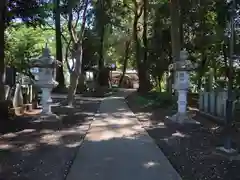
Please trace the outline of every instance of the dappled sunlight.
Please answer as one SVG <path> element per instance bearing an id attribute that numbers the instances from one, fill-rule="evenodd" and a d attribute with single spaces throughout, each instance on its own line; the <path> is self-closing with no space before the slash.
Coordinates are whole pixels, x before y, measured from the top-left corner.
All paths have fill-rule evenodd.
<path id="1" fill-rule="evenodd" d="M 122 138 L 127 136 L 129 137 L 133 137 L 140 133 L 137 131 L 136 130 L 140 128 L 137 126 L 131 126 L 129 127 L 124 127 L 112 129 L 113 128 L 101 128 L 93 127 L 91 130 L 91 134 L 88 134 L 86 138 L 89 141 L 96 141 L 109 140 L 115 138 Z"/>
<path id="2" fill-rule="evenodd" d="M 13 130 L 16 132 L 11 132 L 0 135 L 0 150 L 8 150 L 16 152 L 17 151 L 32 151 L 36 150 L 41 147 L 50 146 L 65 146 L 70 148 L 79 146 L 82 139 L 82 134 L 88 130 L 89 126 L 89 121 L 93 119 L 94 113 L 93 111 L 79 111 L 71 115 L 72 119 L 68 120 L 69 119 L 68 115 L 63 114 L 59 116 L 60 118 L 56 120 L 52 121 L 47 121 L 41 120 L 37 121 L 29 120 L 23 120 L 25 123 L 23 127 L 19 128 L 19 130 Z M 73 124 L 72 120 L 76 118 L 82 124 L 76 125 L 78 124 Z M 62 129 L 60 128 L 65 124 L 70 127 Z M 69 141 L 70 136 L 75 137 L 73 140 Z M 83 117 L 87 123 L 81 122 Z M 27 128 L 32 127 L 34 128 Z"/>
<path id="3" fill-rule="evenodd" d="M 65 145 L 65 147 L 72 148 L 73 148 L 77 147 L 81 145 L 82 141 L 78 141 L 80 142 L 76 142 Z"/>
<path id="4" fill-rule="evenodd" d="M 39 142 L 43 144 L 46 144 L 57 145 L 61 144 L 60 140 L 61 136 L 62 135 L 56 134 L 45 134 L 47 135 L 43 135 L 40 139 Z"/>
<path id="5" fill-rule="evenodd" d="M 111 100 L 124 100 L 124 97 L 118 96 L 111 96 L 104 99 L 108 101 Z"/>
<path id="6" fill-rule="evenodd" d="M 132 136 L 134 137 L 135 135 L 140 133 L 144 131 L 140 125 L 141 124 L 136 123 L 136 121 L 133 121 L 130 119 L 125 118 L 117 119 L 110 116 L 109 116 L 106 118 L 98 121 L 97 119 L 95 120 L 91 127 L 91 135 L 90 133 L 87 137 L 88 140 L 93 141 L 97 141 L 108 140 L 114 138 L 120 138 L 128 136 Z"/>
<path id="7" fill-rule="evenodd" d="M 168 136 L 162 139 L 169 144 L 177 143 L 179 140 L 186 138 L 190 138 L 190 135 L 184 133 L 179 131 L 175 131 L 175 132 Z"/>
<path id="8" fill-rule="evenodd" d="M 22 148 L 23 151 L 31 151 L 37 148 L 37 143 L 28 143 L 30 144 L 25 144 Z"/>
<path id="9" fill-rule="evenodd" d="M 216 131 L 222 128 L 220 127 L 222 126 L 216 125 L 212 127 L 211 128 L 212 131 Z"/>
<path id="10" fill-rule="evenodd" d="M 0 137 L 0 165 L 1 169 L 0 178 L 10 177 L 7 179 L 17 179 L 20 177 L 24 179 L 32 179 L 37 176 L 37 179 L 61 179 L 65 175 L 78 148 L 82 142 L 85 135 L 88 130 L 100 103 L 99 99 L 92 98 L 94 100 L 89 100 L 90 98 L 81 98 L 81 101 L 75 102 L 74 105 L 74 110 L 70 110 L 66 108 L 56 108 L 54 113 L 58 114 L 58 119 L 51 120 L 43 119 L 33 122 L 39 117 L 27 118 L 24 117 L 15 119 L 2 127 Z"/>
<path id="11" fill-rule="evenodd" d="M 125 108 L 119 108 L 116 110 L 121 112 L 122 110 L 122 112 L 127 111 L 129 110 Z"/>
<path id="12" fill-rule="evenodd" d="M 177 133 L 173 133 L 172 136 L 177 137 L 183 138 L 188 137 L 190 136 L 188 135 L 187 135 L 178 131 L 175 132 Z"/>
<path id="13" fill-rule="evenodd" d="M 31 133 L 37 131 L 34 129 L 27 129 L 17 132 L 17 134 L 27 133 Z"/>
<path id="14" fill-rule="evenodd" d="M 116 124 L 110 124 L 106 126 L 108 127 L 101 126 L 103 127 L 95 127 L 94 124 L 91 128 L 91 133 L 87 135 L 86 139 L 90 141 L 97 141 L 108 140 L 114 138 L 122 138 L 127 136 L 130 137 L 132 136 L 133 137 L 138 134 L 142 132 L 142 130 L 140 126 L 139 125 L 129 124 L 131 125 L 124 126 Z"/>
<path id="15" fill-rule="evenodd" d="M 156 124 L 156 127 L 161 128 L 166 128 L 166 127 L 165 123 L 161 122 L 160 122 Z"/>
<path id="16" fill-rule="evenodd" d="M 5 142 L 1 142 L 0 145 L 0 151 L 3 150 L 9 150 L 14 149 L 17 147 L 15 145 L 6 143 Z M 2 145 L 2 143 L 3 143 L 3 144 Z"/>
<path id="17" fill-rule="evenodd" d="M 44 129 L 39 132 L 42 134 L 47 134 L 54 133 L 54 131 L 49 129 Z"/>
<path id="18" fill-rule="evenodd" d="M 112 97 L 109 97 L 104 100 L 105 104 L 102 105 L 100 109 L 100 113 L 96 114 L 94 122 L 91 126 L 91 133 L 88 134 L 86 138 L 89 141 L 97 142 L 96 141 L 100 142 L 104 140 L 110 140 L 114 138 L 127 138 L 136 139 L 136 137 L 140 134 L 145 133 L 144 129 L 141 126 L 136 119 L 135 115 L 129 109 L 126 105 L 124 101 L 121 100 L 125 99 L 121 96 L 116 96 Z M 109 104 L 113 104 L 113 106 L 109 108 Z"/>
<path id="19" fill-rule="evenodd" d="M 4 134 L 1 138 L 0 136 L 0 140 L 2 138 L 12 138 L 17 137 L 17 133 L 6 133 L 8 134 Z"/>
<path id="20" fill-rule="evenodd" d="M 203 116 L 194 109 L 190 108 L 189 112 L 189 116 L 198 122 L 198 124 L 188 123 L 182 124 L 167 120 L 166 118 L 176 113 L 176 109 L 175 105 L 172 107 L 162 106 L 164 107 L 158 106 L 144 107 L 142 106 L 148 102 L 137 102 L 138 97 L 142 96 L 148 98 L 147 96 L 136 93 L 128 97 L 128 103 L 130 107 L 134 112 L 149 134 L 154 140 L 177 170 L 184 175 L 183 179 L 232 179 L 236 179 L 239 177 L 238 168 L 239 163 L 236 161 L 229 161 L 227 157 L 221 157 L 214 154 L 216 148 L 224 142 L 223 136 L 225 136 L 224 128 L 222 127 L 210 118 Z M 233 147 L 238 149 L 239 145 L 237 131 L 235 133 L 233 129 L 232 135 Z M 235 177 L 231 174 L 238 174 Z M 147 114 L 150 114 L 149 118 Z"/>
<path id="21" fill-rule="evenodd" d="M 147 118 L 153 114 L 151 113 L 144 113 L 146 112 L 142 113 L 144 112 L 140 112 L 136 114 L 140 117 L 138 118 L 142 118 L 146 117 Z"/>
<path id="22" fill-rule="evenodd" d="M 144 167 L 147 168 L 153 168 L 157 166 L 160 166 L 160 163 L 158 162 L 150 161 L 148 162 L 143 164 Z"/>
<path id="23" fill-rule="evenodd" d="M 76 115 L 81 115 L 90 116 L 94 115 L 94 113 L 88 112 L 77 112 L 73 114 Z"/>
<path id="24" fill-rule="evenodd" d="M 160 122 L 160 123 L 153 124 L 149 122 L 148 123 L 144 123 L 143 127 L 148 128 L 148 130 L 152 130 L 157 129 L 160 131 L 161 131 L 167 128 L 167 127 L 164 123 Z"/>

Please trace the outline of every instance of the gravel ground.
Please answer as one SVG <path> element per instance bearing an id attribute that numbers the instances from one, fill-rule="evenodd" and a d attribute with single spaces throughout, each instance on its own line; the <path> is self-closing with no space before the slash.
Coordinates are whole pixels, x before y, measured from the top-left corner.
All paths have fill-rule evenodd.
<path id="1" fill-rule="evenodd" d="M 240 180 L 240 161 L 230 161 L 224 157 L 216 154 L 216 147 L 222 144 L 223 138 L 222 127 L 219 126 L 199 115 L 193 115 L 193 118 L 201 123 L 201 125 L 179 125 L 165 120 L 165 116 L 173 114 L 171 110 L 166 108 L 157 108 L 149 107 L 145 108 L 139 105 L 136 100 L 137 96 L 137 93 L 132 93 L 127 99 L 129 106 L 147 131 L 168 158 L 174 167 L 179 173 L 183 180 Z M 234 142 L 234 146 L 239 149 L 240 145 L 240 134 L 237 130 L 233 132 Z"/>
<path id="2" fill-rule="evenodd" d="M 76 101 L 75 108 L 79 112 L 66 115 L 62 114 L 61 113 L 60 120 L 55 121 L 35 122 L 30 118 L 18 118 L 10 122 L 2 122 L 0 126 L 0 179 L 7 180 L 63 180 L 66 176 L 78 149 L 100 104 L 100 99 L 94 98 L 81 98 Z"/>

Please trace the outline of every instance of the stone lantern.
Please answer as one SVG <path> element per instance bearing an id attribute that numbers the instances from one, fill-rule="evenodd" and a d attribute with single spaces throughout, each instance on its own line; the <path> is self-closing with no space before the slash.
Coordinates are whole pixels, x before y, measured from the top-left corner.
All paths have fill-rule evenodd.
<path id="1" fill-rule="evenodd" d="M 46 47 L 43 50 L 42 55 L 40 58 L 32 60 L 31 67 L 34 68 L 38 68 L 38 71 L 33 74 L 36 75 L 37 75 L 37 79 L 34 84 L 42 90 L 41 105 L 42 103 L 42 114 L 47 114 L 51 115 L 52 114 L 50 105 L 52 102 L 51 93 L 52 89 L 58 85 L 58 82 L 55 81 L 56 69 L 56 67 L 58 63 L 58 61 L 53 59 L 50 54 L 50 51 L 46 43 Z"/>
<path id="2" fill-rule="evenodd" d="M 178 102 L 177 100 L 178 106 L 178 110 L 177 114 L 176 114 L 171 117 L 168 118 L 171 120 L 180 123 L 191 123 L 196 122 L 190 119 L 192 118 L 188 115 L 187 110 L 187 96 L 189 85 L 189 71 L 191 71 L 197 68 L 197 66 L 196 64 L 192 64 L 190 60 L 187 60 L 188 56 L 188 54 L 186 50 L 184 50 L 180 52 L 180 61 L 170 64 L 169 69 L 174 71 L 175 73 L 176 71 L 176 75 L 174 87 L 177 91 L 178 97 Z"/>

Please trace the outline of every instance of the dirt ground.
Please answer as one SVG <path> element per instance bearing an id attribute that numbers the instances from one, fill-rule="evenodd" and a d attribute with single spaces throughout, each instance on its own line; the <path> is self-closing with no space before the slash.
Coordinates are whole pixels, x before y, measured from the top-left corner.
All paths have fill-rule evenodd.
<path id="1" fill-rule="evenodd" d="M 19 117 L 14 120 L 8 122 L 0 121 L 0 180 L 63 180 L 66 176 L 78 149 L 100 104 L 100 99 L 96 98 L 85 98 L 76 100 L 75 107 L 75 113 L 65 114 L 61 114 L 59 120 L 51 121 L 40 121 L 35 118 L 29 117 Z"/>
<path id="2" fill-rule="evenodd" d="M 144 105 L 140 105 L 137 100 L 138 93 L 132 93 L 127 99 L 128 105 L 136 115 L 143 126 L 168 158 L 174 167 L 180 174 L 183 180 L 240 180 L 240 161 L 231 161 L 224 157 L 216 154 L 216 147 L 222 145 L 224 138 L 223 128 L 214 123 L 206 118 L 192 112 L 193 118 L 201 123 L 201 125 L 180 125 L 166 120 L 166 116 L 173 114 L 173 111 L 169 108 L 144 107 Z M 240 133 L 235 129 L 233 133 L 234 147 L 239 148 L 240 146 Z"/>

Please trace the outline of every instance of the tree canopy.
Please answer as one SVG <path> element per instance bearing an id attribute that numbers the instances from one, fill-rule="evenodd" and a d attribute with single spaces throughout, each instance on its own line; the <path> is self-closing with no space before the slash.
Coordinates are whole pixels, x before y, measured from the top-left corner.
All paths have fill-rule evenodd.
<path id="1" fill-rule="evenodd" d="M 6 49 L 5 51 L 7 63 L 20 67 L 20 64 L 24 64 L 25 60 L 39 53 L 44 39 L 48 39 L 49 33 L 51 34 L 51 38 L 55 37 L 54 31 L 58 28 L 58 39 L 60 36 L 61 41 L 56 41 L 62 46 L 51 44 L 52 52 L 56 55 L 55 47 L 62 49 L 58 56 L 62 56 L 65 66 L 69 66 L 68 62 L 73 60 L 73 53 L 76 49 L 77 40 L 82 38 L 83 50 L 82 69 L 95 65 L 100 69 L 113 63 L 116 63 L 119 69 L 126 69 L 125 67 L 137 69 L 140 82 L 140 89 L 143 91 L 151 90 L 152 86 L 167 90 L 171 90 L 171 84 L 173 78 L 168 69 L 169 64 L 176 60 L 180 49 L 186 49 L 189 53 L 189 59 L 193 62 L 198 64 L 198 69 L 191 76 L 192 91 L 196 91 L 207 86 L 209 79 L 209 69 L 213 69 L 214 82 L 212 87 L 226 87 L 226 84 L 221 80 L 227 77 L 228 71 L 229 49 L 229 39 L 227 35 L 229 30 L 230 14 L 230 5 L 228 1 L 216 0 L 196 1 L 190 0 L 182 1 L 174 0 L 170 1 L 164 0 L 159 1 L 153 0 L 148 1 L 144 0 L 107 0 L 77 1 L 73 0 L 45 1 L 29 0 L 31 1 L 11 1 L 6 4 L 6 17 L 5 21 L 6 27 L 5 35 Z M 235 65 L 234 72 L 236 74 L 234 82 L 236 89 L 239 85 L 239 67 Z M 239 38 L 235 35 L 235 54 L 238 55 L 239 43 Z M 59 13 L 58 24 L 54 24 L 57 11 Z M 83 37 L 79 36 L 84 26 L 84 32 Z M 84 5 L 89 4 L 85 13 Z M 37 36 L 40 32 L 41 36 Z"/>

